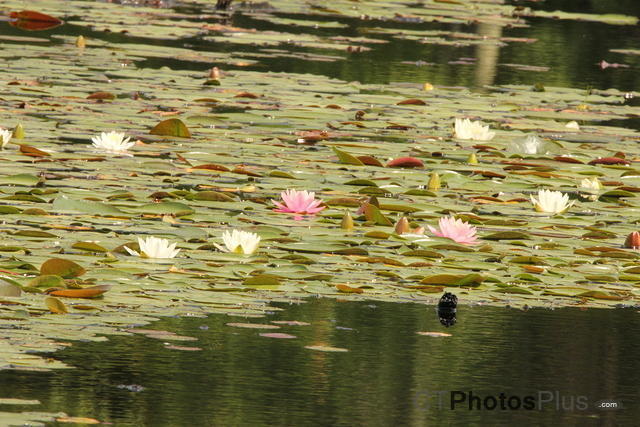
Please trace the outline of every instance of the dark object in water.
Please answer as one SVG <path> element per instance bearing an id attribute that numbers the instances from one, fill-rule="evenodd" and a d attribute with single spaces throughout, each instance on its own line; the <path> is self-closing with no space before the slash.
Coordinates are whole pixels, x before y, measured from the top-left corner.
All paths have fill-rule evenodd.
<path id="1" fill-rule="evenodd" d="M 445 309 L 451 309 L 455 310 L 457 306 L 458 299 L 457 299 L 456 295 L 453 294 L 449 292 L 447 292 L 440 298 L 438 306 L 438 310 Z"/>
<path id="2" fill-rule="evenodd" d="M 216 7 L 215 5 L 216 10 L 227 10 L 231 4 L 233 0 L 217 0 Z"/>
<path id="3" fill-rule="evenodd" d="M 437 313 L 441 324 L 446 327 L 453 326 L 456 322 L 457 301 L 457 297 L 452 293 L 446 292 L 441 298 L 438 304 Z"/>

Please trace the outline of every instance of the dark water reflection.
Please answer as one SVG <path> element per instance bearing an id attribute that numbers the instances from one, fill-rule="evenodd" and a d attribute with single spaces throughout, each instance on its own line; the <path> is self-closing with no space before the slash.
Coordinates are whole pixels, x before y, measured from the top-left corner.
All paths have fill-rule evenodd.
<path id="1" fill-rule="evenodd" d="M 233 69 L 320 74 L 349 81 L 386 84 L 392 82 L 431 83 L 436 85 L 463 86 L 479 90 L 485 85 L 526 84 L 542 83 L 547 86 L 602 89 L 615 88 L 624 91 L 638 90 L 640 86 L 640 55 L 627 55 L 611 52 L 611 49 L 638 49 L 639 25 L 612 25 L 587 21 L 526 18 L 527 28 L 513 28 L 487 24 L 447 24 L 430 22 L 420 23 L 359 19 L 347 17 L 275 13 L 278 17 L 305 20 L 340 22 L 345 28 L 313 28 L 274 23 L 245 14 L 239 8 L 228 20 L 202 19 L 201 10 L 188 3 L 176 1 L 172 10 L 192 16 L 192 21 L 204 23 L 222 23 L 236 27 L 297 34 L 310 34 L 322 37 L 367 37 L 389 41 L 381 44 L 369 44 L 370 52 L 350 53 L 342 50 L 301 48 L 286 43 L 269 47 L 291 51 L 291 56 L 264 56 L 263 46 L 206 41 L 200 37 L 172 40 L 146 38 L 111 32 L 104 29 L 68 24 L 37 34 L 42 37 L 57 35 L 83 35 L 89 39 L 99 39 L 116 44 L 133 43 L 190 48 L 195 51 L 230 52 L 238 59 L 251 58 L 253 53 L 259 53 L 257 65 L 239 67 L 227 64 L 212 64 L 154 57 L 136 61 L 137 67 L 185 69 L 203 72 L 215 65 L 227 70 Z M 447 46 L 400 39 L 390 34 L 375 34 L 368 30 L 378 27 L 398 30 L 436 30 L 471 33 L 483 36 L 535 39 L 532 43 L 510 42 L 505 46 Z M 537 1 L 512 0 L 508 3 L 530 7 L 536 9 L 578 11 L 597 14 L 614 13 L 636 16 L 640 14 L 640 3 L 636 0 L 559 0 Z M 342 58 L 334 62 L 314 61 L 295 56 L 296 52 L 317 53 Z M 24 36 L 26 32 L 1 22 L 0 35 Z M 548 71 L 522 70 L 507 64 L 547 67 Z M 621 63 L 629 67 L 600 69 L 598 62 Z M 52 38 L 52 45 L 65 43 Z M 121 6 L 135 10 L 133 6 Z"/>
<path id="2" fill-rule="evenodd" d="M 441 326 L 434 308 L 413 304 L 349 302 L 322 299 L 285 307 L 283 311 L 255 321 L 290 320 L 310 322 L 310 326 L 284 326 L 278 331 L 293 334 L 297 339 L 277 339 L 258 336 L 263 331 L 225 326 L 228 321 L 244 321 L 223 316 L 164 320 L 152 327 L 199 338 L 182 345 L 199 346 L 203 351 L 190 352 L 165 349 L 161 341 L 137 335 L 133 337 L 111 337 L 108 342 L 78 344 L 53 356 L 79 368 L 51 373 L 0 372 L 0 389 L 11 390 L 12 398 L 39 399 L 43 405 L 23 410 L 63 411 L 71 415 L 93 417 L 120 425 L 173 425 L 177 426 L 236 425 L 509 425 L 518 421 L 533 425 L 632 425 L 640 416 L 638 385 L 640 381 L 640 313 L 633 310 L 582 310 L 574 309 L 521 311 L 483 307 L 459 307 L 458 324 L 448 329 Z M 465 402 L 450 410 L 450 391 L 459 391 L 484 398 L 514 397 L 511 404 L 527 396 L 553 398 L 554 402 L 542 403 L 542 410 L 470 410 Z M 325 353 L 303 348 L 318 343 L 350 349 L 345 353 Z M 594 404 L 602 399 L 613 399 L 625 408 L 607 411 L 594 408 Z M 449 332 L 451 337 L 420 336 L 417 331 Z M 144 387 L 143 391 L 128 391 L 123 385 Z M 443 391 L 441 408 L 436 396 Z M 580 402 L 586 402 L 588 409 L 580 410 Z"/>

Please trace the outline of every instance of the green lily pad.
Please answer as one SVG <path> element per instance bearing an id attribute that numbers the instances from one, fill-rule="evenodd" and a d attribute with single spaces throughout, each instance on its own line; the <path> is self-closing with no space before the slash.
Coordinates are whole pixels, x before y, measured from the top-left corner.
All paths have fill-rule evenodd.
<path id="1" fill-rule="evenodd" d="M 46 261 L 41 265 L 40 270 L 41 275 L 56 275 L 68 279 L 78 277 L 84 274 L 86 271 L 82 266 L 70 260 L 59 258 L 53 258 Z"/>
<path id="2" fill-rule="evenodd" d="M 156 135 L 167 136 L 179 137 L 184 138 L 191 138 L 191 134 L 189 130 L 185 124 L 180 119 L 172 118 L 159 122 L 155 127 L 151 129 L 150 134 Z"/>

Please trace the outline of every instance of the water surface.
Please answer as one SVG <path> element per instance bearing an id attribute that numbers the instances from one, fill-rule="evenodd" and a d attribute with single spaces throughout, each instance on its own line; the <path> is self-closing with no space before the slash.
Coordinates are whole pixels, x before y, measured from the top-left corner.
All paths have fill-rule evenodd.
<path id="1" fill-rule="evenodd" d="M 0 372 L 0 389 L 11 390 L 12 397 L 41 400 L 38 411 L 63 411 L 70 415 L 92 417 L 119 425 L 456 425 L 508 425 L 516 422 L 573 425 L 632 425 L 640 416 L 637 387 L 640 382 L 639 340 L 640 314 L 634 310 L 586 310 L 572 309 L 519 311 L 507 308 L 460 307 L 456 325 L 447 329 L 441 325 L 433 307 L 409 303 L 341 302 L 329 299 L 312 299 L 301 305 L 289 305 L 263 319 L 242 319 L 218 315 L 207 318 L 166 319 L 152 326 L 199 339 L 172 344 L 200 347 L 201 351 L 167 350 L 163 341 L 138 335 L 131 337 L 111 337 L 104 343 L 76 343 L 67 350 L 51 355 L 78 368 L 50 373 Z M 468 403 L 458 403 L 452 411 L 450 404 L 451 393 L 456 391 L 480 397 L 489 404 L 503 392 L 515 408 L 516 400 L 531 396 L 549 400 L 534 409 L 469 409 Z M 309 322 L 306 326 L 284 326 L 276 331 L 297 336 L 292 339 L 278 339 L 259 336 L 266 331 L 225 326 L 229 322 L 269 323 L 280 320 Z M 305 345 L 322 344 L 345 348 L 348 352 L 331 353 L 308 350 Z M 625 407 L 617 410 L 601 410 L 594 407 L 602 399 L 614 400 Z M 426 331 L 450 333 L 451 337 L 431 337 L 417 334 Z"/>

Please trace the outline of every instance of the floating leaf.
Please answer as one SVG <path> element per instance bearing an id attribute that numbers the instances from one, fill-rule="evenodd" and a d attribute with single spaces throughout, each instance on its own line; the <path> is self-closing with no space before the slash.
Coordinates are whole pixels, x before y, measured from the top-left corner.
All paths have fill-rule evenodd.
<path id="1" fill-rule="evenodd" d="M 243 91 L 244 92 L 240 92 L 233 96 L 236 98 L 243 98 L 256 99 L 260 97 L 260 96 L 249 92 Z"/>
<path id="2" fill-rule="evenodd" d="M 423 101 L 419 99 L 406 99 L 397 103 L 396 105 L 426 105 L 426 102 Z"/>
<path id="3" fill-rule="evenodd" d="M 99 91 L 91 94 L 87 96 L 87 99 L 106 100 L 112 100 L 116 98 L 116 96 L 109 92 Z"/>
<path id="4" fill-rule="evenodd" d="M 102 246 L 97 244 L 98 243 L 82 241 L 84 242 L 78 242 L 72 245 L 72 248 L 90 252 L 106 253 L 109 250 Z"/>
<path id="5" fill-rule="evenodd" d="M 57 314 L 64 314 L 68 313 L 68 310 L 65 304 L 55 297 L 49 296 L 50 297 L 46 297 L 44 301 L 46 305 L 52 313 Z"/>
<path id="6" fill-rule="evenodd" d="M 523 287 L 515 286 L 505 286 L 507 287 L 502 287 L 494 289 L 491 291 L 496 292 L 514 294 L 518 294 L 533 295 L 533 292 L 532 292 L 527 289 Z"/>
<path id="7" fill-rule="evenodd" d="M 498 232 L 482 237 L 483 239 L 490 240 L 519 240 L 530 239 L 530 237 L 527 233 L 516 231 L 506 231 L 502 232 Z"/>
<path id="8" fill-rule="evenodd" d="M 13 206 L 6 206 L 0 205 L 0 214 L 17 214 L 21 212 L 22 211 L 18 208 Z"/>
<path id="9" fill-rule="evenodd" d="M 338 158 L 341 163 L 354 165 L 358 166 L 362 166 L 365 164 L 356 157 L 348 153 L 338 149 L 336 147 L 332 147 L 333 151 L 335 152 L 338 157 Z"/>
<path id="10" fill-rule="evenodd" d="M 22 290 L 20 286 L 15 281 L 5 278 L 0 277 L 0 296 L 5 297 L 18 297 L 22 295 Z"/>
<path id="11" fill-rule="evenodd" d="M 271 177 L 283 178 L 290 179 L 298 179 L 293 175 L 287 172 L 278 170 L 272 170 L 274 171 L 270 171 L 268 175 Z"/>
<path id="12" fill-rule="evenodd" d="M 635 193 L 623 190 L 613 190 L 602 193 L 599 197 L 604 199 L 608 198 L 612 198 L 629 197 L 635 197 L 636 195 Z"/>
<path id="13" fill-rule="evenodd" d="M 37 237 L 35 238 L 58 238 L 58 236 L 52 233 L 36 230 L 20 230 L 13 233 L 14 236 Z"/>
<path id="14" fill-rule="evenodd" d="M 98 285 L 96 286 L 88 287 L 80 289 L 67 289 L 55 290 L 47 292 L 49 295 L 62 297 L 75 298 L 94 298 L 103 294 L 111 289 L 111 285 Z"/>
<path id="15" fill-rule="evenodd" d="M 305 346 L 304 348 L 316 351 L 331 352 L 348 352 L 349 350 L 345 348 L 336 347 L 325 345 L 308 345 L 310 346 Z"/>
<path id="16" fill-rule="evenodd" d="M 194 166 L 193 169 L 215 170 L 226 172 L 230 171 L 230 169 L 225 166 L 221 165 L 213 164 L 204 164 L 202 165 Z"/>
<path id="17" fill-rule="evenodd" d="M 440 293 L 444 291 L 444 287 L 442 286 L 417 286 L 412 288 L 418 289 L 422 292 L 427 293 Z"/>
<path id="18" fill-rule="evenodd" d="M 46 157 L 51 156 L 51 154 L 47 152 L 41 150 L 35 147 L 23 144 L 19 144 L 19 149 L 21 153 L 27 156 L 34 157 Z"/>
<path id="19" fill-rule="evenodd" d="M 163 202 L 157 203 L 146 204 L 136 209 L 138 211 L 146 214 L 165 215 L 169 215 L 182 216 L 189 215 L 195 212 L 194 209 L 187 205 L 179 202 Z"/>
<path id="20" fill-rule="evenodd" d="M 366 203 L 364 210 L 364 214 L 367 220 L 373 222 L 378 225 L 387 226 L 393 226 L 393 222 L 391 220 L 381 213 L 380 209 L 371 203 Z"/>
<path id="21" fill-rule="evenodd" d="M 40 183 L 41 179 L 31 174 L 24 173 L 22 174 L 12 175 L 0 177 L 0 184 L 18 185 L 27 186 L 34 186 Z"/>
<path id="22" fill-rule="evenodd" d="M 92 418 L 82 417 L 68 417 L 64 416 L 66 417 L 59 417 L 55 419 L 56 422 L 61 423 L 87 424 L 100 424 L 102 423 L 98 420 Z"/>
<path id="23" fill-rule="evenodd" d="M 608 157 L 604 158 L 601 158 L 595 159 L 587 163 L 590 165 L 596 165 L 600 164 L 607 165 L 615 165 L 619 164 L 623 165 L 627 165 L 631 163 L 630 161 L 621 158 L 615 157 Z"/>
<path id="24" fill-rule="evenodd" d="M 584 292 L 576 295 L 576 296 L 581 297 L 593 298 L 598 299 L 618 301 L 624 300 L 626 298 L 621 296 L 605 293 L 601 291 L 587 291 L 589 292 Z"/>
<path id="25" fill-rule="evenodd" d="M 72 261 L 60 258 L 53 258 L 44 262 L 41 266 L 40 271 L 41 275 L 56 275 L 68 279 L 78 277 L 84 274 L 86 270 L 78 264 Z"/>
<path id="26" fill-rule="evenodd" d="M 417 334 L 425 336 L 436 337 L 448 337 L 452 336 L 452 334 L 439 332 L 423 331 L 418 331 Z"/>
<path id="27" fill-rule="evenodd" d="M 201 351 L 204 349 L 197 347 L 187 346 L 169 345 L 165 345 L 164 348 L 167 349 L 183 351 Z"/>
<path id="28" fill-rule="evenodd" d="M 41 275 L 34 278 L 28 282 L 27 286 L 37 288 L 44 287 L 42 288 L 60 287 L 64 287 L 65 285 L 64 279 L 60 276 L 56 275 Z"/>
<path id="29" fill-rule="evenodd" d="M 9 17 L 11 18 L 10 23 L 11 25 L 27 31 L 39 31 L 51 29 L 61 25 L 63 21 L 54 17 L 40 12 L 27 10 L 16 12 L 10 12 Z"/>
<path id="30" fill-rule="evenodd" d="M 364 292 L 363 289 L 349 286 L 345 284 L 337 284 L 336 287 L 340 292 L 347 293 L 356 293 L 360 294 Z"/>
<path id="31" fill-rule="evenodd" d="M 379 230 L 375 230 L 364 233 L 364 237 L 366 237 L 378 239 L 388 239 L 391 235 L 391 233 L 386 232 Z"/>
<path id="32" fill-rule="evenodd" d="M 279 329 L 280 327 L 276 325 L 267 324 L 249 323 L 242 323 L 233 322 L 229 323 L 226 323 L 227 326 L 237 327 L 241 328 L 258 329 Z"/>
<path id="33" fill-rule="evenodd" d="M 311 325 L 310 323 L 301 321 L 277 320 L 275 321 L 271 321 L 271 323 L 278 324 L 293 326 L 307 326 Z"/>
<path id="34" fill-rule="evenodd" d="M 221 202 L 231 202 L 235 201 L 235 199 L 226 194 L 220 192 L 214 191 L 203 191 L 196 193 L 193 197 L 194 201 L 195 200 L 216 201 Z"/>
<path id="35" fill-rule="evenodd" d="M 0 398 L 0 405 L 39 405 L 42 403 L 38 400 L 20 399 L 18 398 Z"/>
<path id="36" fill-rule="evenodd" d="M 185 138 L 191 138 L 191 134 L 189 130 L 185 124 L 179 119 L 175 118 L 171 118 L 160 122 L 152 129 L 149 133 L 155 135 L 170 136 Z"/>
<path id="37" fill-rule="evenodd" d="M 294 335 L 283 333 L 259 333 L 259 336 L 270 338 L 283 339 L 293 339 L 298 338 Z"/>
<path id="38" fill-rule="evenodd" d="M 125 214 L 120 209 L 105 203 L 93 201 L 88 201 L 71 199 L 65 196 L 61 196 L 54 199 L 52 208 L 55 210 L 64 212 L 73 211 L 95 215 L 110 216 L 121 216 Z"/>
<path id="39" fill-rule="evenodd" d="M 384 167 L 384 165 L 377 159 L 375 157 L 366 155 L 361 155 L 363 156 L 357 156 L 357 159 L 365 165 L 380 167 Z"/>
<path id="40" fill-rule="evenodd" d="M 279 277 L 271 274 L 258 274 L 260 275 L 253 276 L 248 278 L 243 281 L 243 285 L 248 287 L 261 286 L 280 286 L 281 284 Z"/>
<path id="41" fill-rule="evenodd" d="M 540 257 L 530 256 L 517 256 L 510 259 L 509 262 L 519 264 L 542 265 L 548 265 L 548 263 L 541 258 Z"/>
<path id="42" fill-rule="evenodd" d="M 430 258 L 435 259 L 439 258 L 443 258 L 446 257 L 442 254 L 434 251 L 426 250 L 410 250 L 412 251 L 407 251 L 402 253 L 403 256 L 413 257 Z"/>
<path id="43" fill-rule="evenodd" d="M 388 167 L 411 168 L 420 168 L 424 167 L 423 161 L 417 158 L 413 157 L 401 157 L 392 160 L 388 162 L 386 166 Z"/>
<path id="44" fill-rule="evenodd" d="M 420 281 L 421 284 L 436 285 L 459 286 L 469 286 L 474 287 L 480 285 L 484 279 L 483 276 L 474 273 L 474 274 L 463 275 L 445 274 L 439 274 L 426 277 Z"/>

